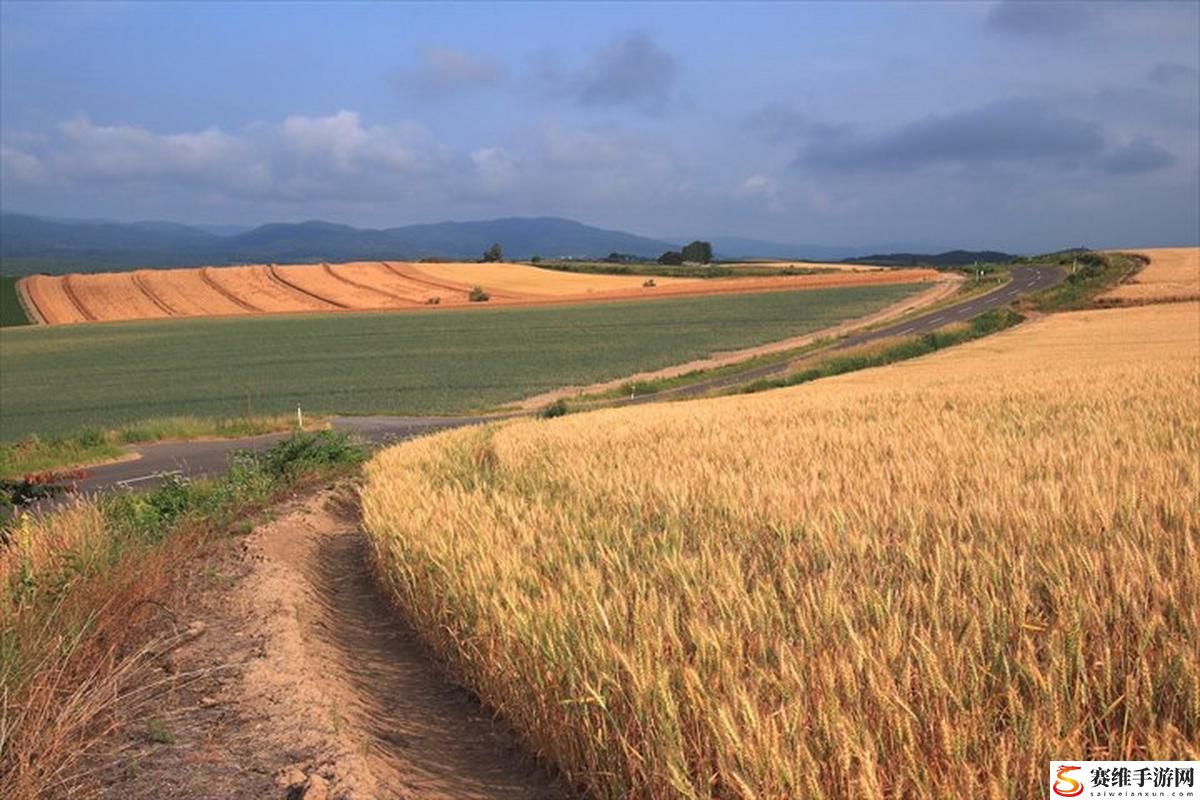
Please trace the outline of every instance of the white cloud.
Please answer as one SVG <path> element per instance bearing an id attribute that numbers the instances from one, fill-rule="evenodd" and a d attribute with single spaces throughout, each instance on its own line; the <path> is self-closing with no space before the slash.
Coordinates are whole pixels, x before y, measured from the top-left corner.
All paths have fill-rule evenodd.
<path id="1" fill-rule="evenodd" d="M 305 166 L 322 168 L 338 174 L 349 175 L 377 169 L 395 172 L 428 172 L 444 158 L 445 151 L 426 128 L 414 122 L 405 121 L 389 125 L 364 126 L 357 112 L 342 110 L 333 115 L 321 117 L 291 116 L 285 119 L 279 129 L 280 138 L 287 151 L 303 159 Z"/>
<path id="2" fill-rule="evenodd" d="M 476 171 L 480 187 L 486 191 L 495 193 L 511 187 L 519 176 L 519 162 L 503 148 L 495 147 L 484 147 L 471 152 L 470 157 Z"/>
<path id="3" fill-rule="evenodd" d="M 0 144 L 0 176 L 26 183 L 40 183 L 45 177 L 43 166 L 41 161 L 38 157 L 11 146 Z"/>
<path id="4" fill-rule="evenodd" d="M 140 127 L 124 125 L 108 126 L 94 124 L 87 116 L 82 115 L 57 125 L 63 146 L 54 153 L 55 170 L 66 177 L 79 178 L 141 179 L 169 176 L 224 181 L 236 176 L 246 177 L 246 168 L 253 170 L 254 152 L 245 141 L 212 128 L 197 132 L 159 135 Z"/>

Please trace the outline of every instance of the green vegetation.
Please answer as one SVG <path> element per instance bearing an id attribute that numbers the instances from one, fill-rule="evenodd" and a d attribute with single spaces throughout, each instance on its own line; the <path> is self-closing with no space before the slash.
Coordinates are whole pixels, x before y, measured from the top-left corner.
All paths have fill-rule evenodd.
<path id="1" fill-rule="evenodd" d="M 481 260 L 486 263 L 491 263 L 503 261 L 503 253 L 502 246 L 498 243 L 493 243 L 484 253 Z"/>
<path id="2" fill-rule="evenodd" d="M 751 393 L 805 383 L 822 378 L 873 367 L 881 366 L 922 356 L 994 333 L 1021 322 L 1025 318 L 1005 308 L 992 310 L 974 318 L 967 325 L 956 324 L 940 330 L 892 343 L 865 345 L 853 352 L 827 358 L 814 365 L 780 378 L 759 379 L 737 389 L 737 393 Z"/>
<path id="3" fill-rule="evenodd" d="M 768 365 L 789 361 L 807 353 L 829 347 L 835 340 L 828 338 L 822 338 L 804 346 L 766 354 L 723 366 L 694 370 L 675 376 L 625 382 L 615 389 L 572 397 L 572 411 L 575 405 L 634 396 L 645 396 L 682 388 L 703 382 L 727 377 Z"/>
<path id="4" fill-rule="evenodd" d="M 248 518 L 292 488 L 348 473 L 366 457 L 366 451 L 340 434 L 325 431 L 298 434 L 264 453 L 240 453 L 226 477 L 211 481 L 170 480 L 146 493 L 117 493 L 69 506 L 54 514 L 8 518 L 7 533 L 0 531 L 0 693 L 7 699 L 0 714 L 0 784 L 15 797 L 43 796 L 53 780 L 85 751 L 91 723 L 110 712 L 113 703 L 130 703 L 121 683 L 146 668 L 155 653 L 145 647 L 146 632 L 140 627 L 169 606 L 173 587 L 194 554 L 208 544 L 243 529 Z M 150 722 L 147 735 L 154 741 L 170 743 L 167 727 Z"/>
<path id="5" fill-rule="evenodd" d="M 1069 273 L 1063 282 L 1024 301 L 1019 307 L 1048 312 L 1076 310 L 1091 306 L 1095 297 L 1116 286 L 1123 278 L 1141 268 L 1147 262 L 1143 257 L 1130 254 L 1110 253 L 1099 253 L 1085 250 L 1068 250 L 1023 261 L 1030 263 L 1058 265 Z"/>
<path id="6" fill-rule="evenodd" d="M 459 413 L 496 406 L 565 385 L 585 385 L 692 360 L 717 351 L 742 348 L 822 329 L 875 311 L 925 288 L 917 284 L 560 306 L 449 310 L 433 314 L 371 313 L 157 321 L 6 329 L 0 351 L 0 440 L 11 441 L 31 434 L 58 435 L 91 426 L 110 427 L 149 417 L 183 415 L 230 418 L 244 414 L 289 414 L 301 403 L 307 413 Z"/>
<path id="7" fill-rule="evenodd" d="M 0 327 L 29 325 L 31 321 L 28 318 L 18 296 L 16 285 L 18 278 L 13 276 L 0 275 Z"/>
<path id="8" fill-rule="evenodd" d="M 65 435 L 43 437 L 32 434 L 14 442 L 0 442 L 0 478 L 14 477 L 69 467 L 78 467 L 110 460 L 121 456 L 123 444 L 203 438 L 235 438 L 288 430 L 294 426 L 295 418 L 289 414 L 273 417 L 212 418 L 176 417 L 143 420 L 108 430 L 90 427 Z"/>
<path id="9" fill-rule="evenodd" d="M 608 261 L 545 261 L 529 262 L 541 268 L 574 273 L 593 274 L 628 275 L 655 277 L 709 278 L 738 277 L 764 277 L 817 274 L 826 274 L 836 271 L 827 267 L 811 267 L 792 265 L 781 266 L 769 263 L 751 267 L 742 266 L 735 268 L 719 264 L 701 265 L 671 265 L 654 262 L 636 262 L 620 260 L 620 254 L 613 254 Z"/>

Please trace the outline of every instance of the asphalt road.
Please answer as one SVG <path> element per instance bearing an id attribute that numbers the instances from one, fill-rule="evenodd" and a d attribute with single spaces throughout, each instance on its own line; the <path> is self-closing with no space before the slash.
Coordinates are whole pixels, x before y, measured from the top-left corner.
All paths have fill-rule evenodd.
<path id="1" fill-rule="evenodd" d="M 131 450 L 139 458 L 86 468 L 84 477 L 73 483 L 76 492 L 89 494 L 116 489 L 139 489 L 151 487 L 161 482 L 167 475 L 179 475 L 191 478 L 220 475 L 227 470 L 235 452 L 247 450 L 263 450 L 288 437 L 290 433 L 274 433 L 259 436 L 233 439 L 169 442 L 133 446 Z M 440 430 L 471 425 L 502 417 L 334 417 L 330 427 L 353 434 L 374 446 L 382 446 Z"/>
<path id="2" fill-rule="evenodd" d="M 845 338 L 829 348 L 828 353 L 876 340 L 899 336 L 928 333 L 953 322 L 967 321 L 987 311 L 1008 305 L 1021 294 L 1037 292 L 1055 285 L 1065 278 L 1066 272 L 1056 267 L 1017 266 L 1012 268 L 1012 280 L 999 288 L 964 302 L 946 307 L 880 328 Z M 614 404 L 623 406 L 702 395 L 718 390 L 743 385 L 752 381 L 786 373 L 792 368 L 790 362 L 786 360 L 741 371 L 731 375 L 639 397 L 621 399 Z"/>
<path id="3" fill-rule="evenodd" d="M 289 434 L 277 433 L 239 439 L 156 443 L 132 447 L 137 459 L 88 468 L 84 477 L 75 482 L 75 489 L 83 494 L 119 489 L 138 489 L 152 487 L 168 475 L 175 474 L 190 477 L 212 476 L 224 473 L 236 451 L 266 449 Z M 985 295 L 888 326 L 844 339 L 831 349 L 836 350 L 887 337 L 927 333 L 949 323 L 968 320 L 989 310 L 1007 305 L 1021 294 L 1039 291 L 1062 281 L 1066 274 L 1058 268 L 1030 267 L 1013 267 L 1011 282 Z M 375 447 L 438 431 L 521 415 L 510 414 L 484 417 L 337 417 L 330 421 L 334 429 L 353 433 Z M 629 405 L 702 394 L 788 371 L 789 363 L 781 362 L 665 392 L 617 401 L 614 405 Z"/>

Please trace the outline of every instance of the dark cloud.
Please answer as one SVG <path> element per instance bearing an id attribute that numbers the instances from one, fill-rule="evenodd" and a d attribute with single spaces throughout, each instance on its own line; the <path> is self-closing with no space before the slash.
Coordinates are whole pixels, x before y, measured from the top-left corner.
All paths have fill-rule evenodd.
<path id="1" fill-rule="evenodd" d="M 655 44 L 648 35 L 639 33 L 615 41 L 599 49 L 583 72 L 579 98 L 583 104 L 605 106 L 629 104 L 648 110 L 655 110 L 666 104 L 678 71 L 675 57 Z"/>
<path id="2" fill-rule="evenodd" d="M 743 120 L 743 127 L 755 133 L 765 140 L 772 143 L 792 142 L 810 139 L 822 139 L 848 134 L 852 126 L 845 124 L 833 124 L 818 120 L 785 103 L 774 102 L 766 105 Z"/>
<path id="3" fill-rule="evenodd" d="M 1028 99 L 1003 101 L 945 116 L 930 116 L 874 137 L 864 138 L 839 138 L 813 142 L 801 151 L 796 163 L 815 169 L 839 172 L 884 171 L 905 171 L 943 163 L 973 164 L 1054 159 L 1061 162 L 1077 162 L 1095 156 L 1104 149 L 1105 140 L 1096 126 L 1082 119 L 1064 114 L 1047 102 Z"/>
<path id="4" fill-rule="evenodd" d="M 643 33 L 635 33 L 612 41 L 596 50 L 586 64 L 577 69 L 564 68 L 551 52 L 543 52 L 534 64 L 534 79 L 548 95 L 570 98 L 583 106 L 604 107 L 631 107 L 647 113 L 660 113 L 670 104 L 679 70 L 675 57 Z"/>
<path id="5" fill-rule="evenodd" d="M 1138 174 L 1158 170 L 1172 165 L 1176 159 L 1171 153 L 1148 139 L 1140 138 L 1113 150 L 1103 159 L 1102 166 L 1107 172 L 1118 174 Z"/>
<path id="6" fill-rule="evenodd" d="M 1151 82 L 1164 86 L 1181 86 L 1194 89 L 1200 88 L 1200 71 L 1193 67 L 1173 62 L 1160 62 L 1147 74 Z"/>
<path id="7" fill-rule="evenodd" d="M 1056 37 L 1090 28 L 1096 21 L 1098 14 L 1095 5 L 1077 0 L 1070 2 L 1039 2 L 1035 0 L 1002 0 L 993 7 L 987 17 L 987 25 L 991 30 L 1014 35 Z"/>
<path id="8" fill-rule="evenodd" d="M 419 64 L 415 68 L 398 71 L 394 76 L 394 83 L 401 90 L 407 93 L 429 98 L 441 97 L 455 93 L 483 88 L 501 83 L 506 79 L 506 72 L 499 63 L 453 48 L 425 48 L 421 51 Z"/>

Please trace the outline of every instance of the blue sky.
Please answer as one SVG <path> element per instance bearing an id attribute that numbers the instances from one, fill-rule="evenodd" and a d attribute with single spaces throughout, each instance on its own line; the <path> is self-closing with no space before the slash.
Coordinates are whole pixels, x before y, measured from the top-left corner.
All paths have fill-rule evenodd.
<path id="1" fill-rule="evenodd" d="M 0 1 L 0 203 L 6 209 L 63 217 L 243 224 L 318 218 L 364 226 L 522 215 L 556 215 L 657 236 L 739 235 L 790 242 L 848 245 L 887 243 L 1033 250 L 1080 244 L 1096 247 L 1197 243 L 1200 238 L 1200 3 L 742 3 L 552 4 L 24 3 Z"/>

